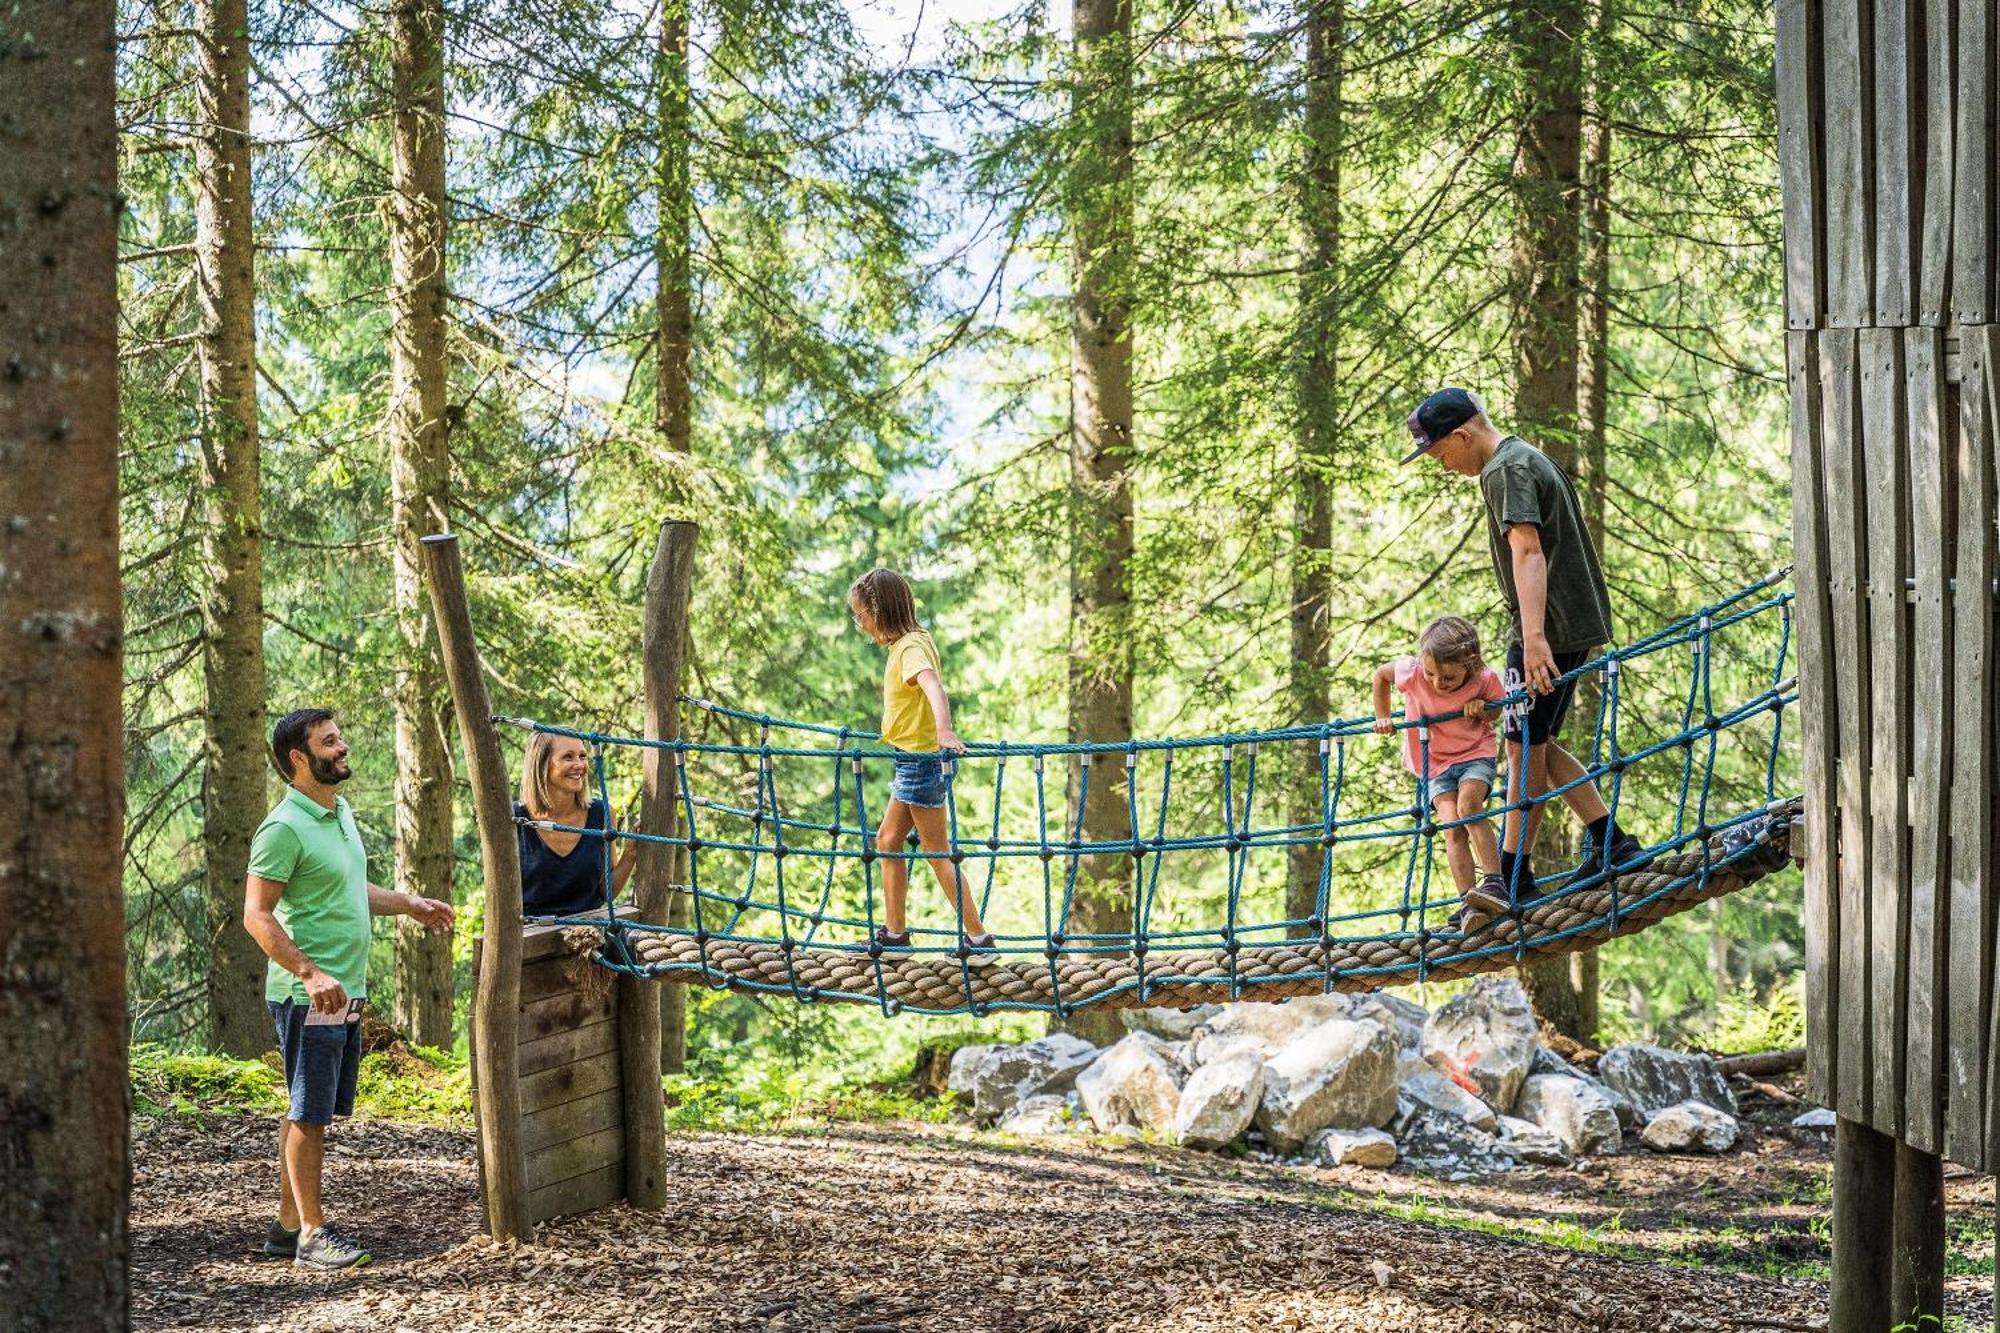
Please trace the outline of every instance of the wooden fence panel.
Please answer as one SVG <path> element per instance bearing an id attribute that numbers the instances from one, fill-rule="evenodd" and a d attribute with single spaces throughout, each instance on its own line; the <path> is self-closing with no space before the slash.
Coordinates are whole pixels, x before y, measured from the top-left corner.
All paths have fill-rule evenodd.
<path id="1" fill-rule="evenodd" d="M 1904 444 L 1906 416 L 1902 337 L 1899 329 L 1875 328 L 1858 334 L 1863 423 L 1863 466 L 1869 482 L 1864 525 L 1868 549 L 1866 608 L 1869 661 L 1869 765 L 1867 794 L 1871 864 L 1869 965 L 1872 1073 L 1872 1126 L 1881 1132 L 1902 1135 L 1905 1082 L 1905 1031 L 1908 942 L 1908 775 L 1909 645 L 1906 631 L 1907 459 Z"/>
<path id="2" fill-rule="evenodd" d="M 1953 681 L 1954 747 L 1951 824 L 1952 960 L 1948 994 L 1950 1020 L 1945 1152 L 1955 1160 L 1983 1171 L 2000 1159 L 1992 1150 L 1990 1091 L 2000 1087 L 2000 1071 L 1994 1071 L 1992 988 L 1995 910 L 1994 781 L 1996 705 L 1993 697 L 2000 684 L 1995 658 L 1995 454 L 2000 434 L 1993 403 L 2000 353 L 1993 327 L 1964 329 L 1961 336 L 1963 375 L 1959 397 L 1958 537 L 1954 589 Z"/>
<path id="3" fill-rule="evenodd" d="M 1995 104 L 2000 92 L 1995 86 L 1996 0 L 1959 0 L 1957 20 L 1957 89 L 1955 111 L 1953 271 L 1953 303 L 1957 320 L 1963 325 L 1983 324 L 1995 319 L 1995 218 L 1996 168 Z"/>
<path id="4" fill-rule="evenodd" d="M 1911 624 L 1910 693 L 1913 702 L 1910 758 L 1909 953 L 1904 1131 L 1910 1145 L 1936 1153 L 1942 1144 L 1946 971 L 1949 949 L 1948 816 L 1940 796 L 1949 792 L 1952 716 L 1949 674 L 1951 625 L 1947 593 L 1955 503 L 1956 429 L 1947 426 L 1943 336 L 1936 328 L 1913 328 L 1904 332 L 1908 415 L 1907 432 L 1914 589 Z"/>
<path id="5" fill-rule="evenodd" d="M 1867 479 L 1864 472 L 1856 336 L 1852 330 L 1831 327 L 1820 335 L 1823 477 L 1828 543 L 1828 585 L 1838 757 L 1833 773 L 1838 804 L 1839 931 L 1836 938 L 1840 1017 L 1836 1111 L 1845 1117 L 1867 1123 L 1872 1113 L 1870 1040 L 1873 1032 L 1869 985 L 1871 877 L 1869 791 L 1869 658 L 1865 599 L 1868 561 L 1865 513 Z"/>
<path id="6" fill-rule="evenodd" d="M 1922 221 L 1921 216 L 1924 112 L 1923 65 L 1912 56 L 1912 38 L 1920 38 L 1924 0 L 1874 0 L 1873 24 L 1874 70 L 1874 144 L 1875 184 L 1874 322 L 1879 326 L 1905 327 L 1912 324 Z"/>
<path id="7" fill-rule="evenodd" d="M 1925 157 L 1922 196 L 1922 218 L 1917 307 L 1920 324 L 1940 328 L 1949 323 L 1952 306 L 1951 237 L 1954 207 L 1954 110 L 1956 98 L 1956 0 L 1925 0 L 1923 103 L 1925 107 Z"/>
<path id="8" fill-rule="evenodd" d="M 1872 324 L 1874 305 L 1872 262 L 1875 247 L 1872 6 L 1857 0 L 1838 0 L 1822 9 L 1825 104 L 1826 324 L 1851 329 Z"/>
<path id="9" fill-rule="evenodd" d="M 1785 242 L 1785 287 L 1789 328 L 1796 330 L 1816 329 L 1823 322 L 1825 257 L 1824 96 L 1822 73 L 1822 0 L 1776 0 L 1776 19 L 1778 35 L 1776 76 L 1779 126 L 1779 163 L 1782 188 Z"/>
<path id="10" fill-rule="evenodd" d="M 1838 1041 L 1838 976 L 1834 955 L 1839 919 L 1833 831 L 1836 807 L 1831 776 L 1836 758 L 1837 728 L 1833 708 L 1832 656 L 1820 432 L 1822 419 L 1817 336 L 1795 331 L 1787 337 L 1791 409 L 1793 519 L 1799 695 L 1805 827 L 1804 905 L 1808 1092 L 1815 1101 L 1830 1105 L 1835 1099 Z"/>

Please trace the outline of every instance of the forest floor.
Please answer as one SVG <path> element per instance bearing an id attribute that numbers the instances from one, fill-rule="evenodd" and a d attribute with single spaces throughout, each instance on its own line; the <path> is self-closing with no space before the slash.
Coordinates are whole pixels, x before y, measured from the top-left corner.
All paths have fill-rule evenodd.
<path id="1" fill-rule="evenodd" d="M 1638 1150 L 1569 1170 L 1527 1169 L 1458 1184 L 1398 1171 L 1295 1169 L 1089 1137 L 1026 1140 L 929 1123 L 806 1125 L 779 1133 L 670 1135 L 667 1209 L 654 1215 L 619 1208 L 548 1224 L 537 1247 L 495 1246 L 481 1231 L 472 1137 L 461 1130 L 368 1119 L 339 1125 L 329 1136 L 328 1214 L 374 1250 L 374 1266 L 344 1275 L 314 1275 L 255 1255 L 274 1205 L 274 1121 L 241 1115 L 167 1116 L 137 1122 L 132 1224 L 134 1316 L 139 1328 L 362 1330 L 845 1330 L 849 1333 L 930 1330 L 1535 1330 L 1808 1329 L 1824 1327 L 1830 1135 L 1789 1129 L 1790 1107 L 1746 1105 L 1744 1144 L 1720 1158 L 1660 1157 Z M 1981 1329 L 1992 1319 L 1994 1179 L 1950 1170 L 1949 1327 Z"/>

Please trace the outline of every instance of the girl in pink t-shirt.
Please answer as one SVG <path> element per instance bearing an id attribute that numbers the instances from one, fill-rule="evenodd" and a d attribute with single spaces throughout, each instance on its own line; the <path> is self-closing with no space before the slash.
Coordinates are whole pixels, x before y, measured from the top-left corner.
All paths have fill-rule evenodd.
<path id="1" fill-rule="evenodd" d="M 1484 663 L 1477 628 L 1461 617 L 1444 615 L 1421 633 L 1418 656 L 1397 658 L 1379 667 L 1372 682 L 1376 733 L 1392 735 L 1391 687 L 1403 697 L 1405 763 L 1421 783 L 1422 797 L 1442 824 L 1481 814 L 1496 776 L 1495 704 L 1507 694 L 1499 675 Z M 1480 820 L 1444 830 L 1447 860 L 1462 901 L 1482 918 L 1504 913 L 1509 905 L 1492 824 Z M 1474 926 L 1463 907 L 1453 924 Z"/>

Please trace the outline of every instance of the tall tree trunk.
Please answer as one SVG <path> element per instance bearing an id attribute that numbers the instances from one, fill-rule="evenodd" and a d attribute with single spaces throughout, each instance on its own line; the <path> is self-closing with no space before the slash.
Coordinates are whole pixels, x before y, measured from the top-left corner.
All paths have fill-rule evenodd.
<path id="1" fill-rule="evenodd" d="M 120 701 L 122 670 L 118 527 L 117 194 L 114 5 L 106 0 L 18 0 L 5 8 L 7 57 L 0 78 L 0 831 L 0 1175 L 0 1323 L 10 1328 L 128 1328 L 127 1215 L 130 1178 L 121 840 L 125 812 Z"/>
<path id="2" fill-rule="evenodd" d="M 388 221 L 392 276 L 391 397 L 388 414 L 394 530 L 394 594 L 399 640 L 399 666 L 395 688 L 396 787 L 395 888 L 405 893 L 448 900 L 452 897 L 452 780 L 445 735 L 448 708 L 437 641 L 422 580 L 421 537 L 448 529 L 449 458 L 446 414 L 446 208 L 443 115 L 443 12 L 439 0 L 394 0 L 391 10 L 393 176 Z M 395 1022 L 413 1041 L 448 1048 L 452 1038 L 452 970 L 450 940 L 399 917 L 395 951 Z"/>
<path id="3" fill-rule="evenodd" d="M 262 996 L 265 956 L 242 926 L 243 887 L 252 835 L 263 817 L 265 796 L 265 669 L 262 634 L 259 432 L 255 387 L 254 280 L 246 0 L 198 0 L 195 10 L 199 126 L 195 137 L 196 279 L 200 315 L 201 481 L 204 494 L 202 617 L 205 702 L 203 828 L 208 937 L 208 1037 L 211 1050 L 238 1057 L 256 1056 L 271 1045 L 272 1035 Z"/>
<path id="4" fill-rule="evenodd" d="M 1069 205 L 1072 240 L 1071 485 L 1071 621 L 1068 735 L 1075 742 L 1125 740 L 1132 732 L 1134 659 L 1130 616 L 1133 506 L 1129 480 L 1133 442 L 1132 346 L 1128 324 L 1134 237 L 1131 0 L 1076 0 L 1072 113 L 1082 133 L 1072 170 Z M 1133 858 L 1121 852 L 1081 858 L 1070 933 L 1123 936 L 1132 926 Z M 1132 836 L 1127 799 L 1131 776 L 1118 754 L 1071 766 L 1071 782 L 1086 784 L 1079 835 L 1086 841 L 1123 840 Z M 1114 1013 L 1087 1008 L 1064 1025 L 1095 1042 L 1114 1039 L 1120 1027 Z"/>
<path id="5" fill-rule="evenodd" d="M 1609 368 L 1610 202 L 1611 118 L 1607 103 L 1606 46 L 1609 34 L 1609 0 L 1590 0 L 1591 41 L 1583 128 L 1581 282 L 1579 317 L 1578 446 L 1577 477 L 1586 525 L 1601 554 L 1603 549 Z M 1600 1025 L 1599 951 L 1590 949 L 1571 955 L 1571 984 L 1576 996 L 1580 1035 L 1594 1040 Z M 1591 676 L 1580 683 L 1575 714 L 1587 719 L 1595 717 L 1602 703 L 1601 679 Z"/>
<path id="6" fill-rule="evenodd" d="M 685 499 L 679 473 L 691 451 L 692 396 L 691 371 L 693 325 L 692 285 L 691 90 L 688 50 L 689 0 L 668 0 L 662 7 L 657 88 L 659 127 L 658 228 L 655 237 L 656 283 L 656 427 L 676 469 L 674 500 Z M 664 1071 L 677 1074 L 685 1068 L 688 1013 L 686 986 L 662 986 L 662 1063 Z M 692 922 L 691 900 L 686 893 L 664 893 L 668 925 L 685 926 Z M 674 877 L 678 857 L 662 857 L 661 873 Z"/>
<path id="7" fill-rule="evenodd" d="M 1519 105 L 1514 176 L 1515 220 L 1511 262 L 1512 335 L 1515 370 L 1515 416 L 1522 430 L 1569 472 L 1575 473 L 1578 337 L 1579 156 L 1583 95 L 1580 45 L 1585 26 L 1584 0 L 1522 0 L 1512 9 L 1510 35 L 1517 76 Z M 1567 957 L 1556 957 L 1523 964 L 1522 979 L 1541 1018 L 1564 1034 L 1581 1037 L 1582 1023 Z M 1532 849 L 1538 869 L 1550 870 L 1568 859 L 1570 840 L 1561 815 L 1551 810 Z"/>
<path id="8" fill-rule="evenodd" d="M 1329 717 L 1331 554 L 1331 476 L 1338 426 L 1337 341 L 1341 314 L 1340 237 L 1341 71 L 1345 0 L 1309 0 L 1306 12 L 1305 121 L 1300 208 L 1307 253 L 1300 294 L 1297 376 L 1298 431 L 1295 493 L 1297 540 L 1293 560 L 1290 624 L 1292 716 L 1300 724 L 1324 723 Z M 1285 915 L 1297 921 L 1314 915 L 1325 849 L 1307 841 L 1289 849 Z M 1318 744 L 1308 741 L 1297 748 L 1289 823 L 1297 826 L 1317 824 L 1323 817 Z"/>

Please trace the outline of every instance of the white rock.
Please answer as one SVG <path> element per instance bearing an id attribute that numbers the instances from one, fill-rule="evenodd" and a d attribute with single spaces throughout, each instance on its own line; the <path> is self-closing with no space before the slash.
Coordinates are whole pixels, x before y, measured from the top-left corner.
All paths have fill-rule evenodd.
<path id="1" fill-rule="evenodd" d="M 953 1052 L 948 1066 L 947 1093 L 968 1106 L 973 1103 L 979 1065 L 986 1055 L 999 1048 L 997 1044 L 988 1043 L 960 1047 Z"/>
<path id="2" fill-rule="evenodd" d="M 1295 1151 L 1314 1131 L 1329 1127 L 1351 1129 L 1377 1127 L 1392 1119 L 1397 1108 L 1395 1042 L 1381 1024 L 1334 1017 L 1298 1035 L 1265 1064 L 1262 1095 L 1254 1121 L 1276 1151 Z"/>
<path id="3" fill-rule="evenodd" d="M 1739 1134 L 1738 1122 L 1734 1117 L 1702 1102 L 1692 1100 L 1657 1112 L 1646 1126 L 1640 1138 L 1648 1147 L 1660 1152 L 1697 1152 L 1720 1153 L 1734 1146 Z"/>
<path id="4" fill-rule="evenodd" d="M 1371 1168 L 1389 1168 L 1397 1162 L 1398 1150 L 1395 1138 L 1382 1130 L 1373 1128 L 1354 1131 L 1335 1129 L 1325 1129 L 1315 1132 L 1305 1145 L 1304 1157 L 1311 1164 L 1329 1166 L 1354 1165 Z"/>
<path id="5" fill-rule="evenodd" d="M 1198 1028 L 1189 1048 L 1190 1063 L 1197 1068 L 1217 1060 L 1231 1052 L 1250 1051 L 1267 1060 L 1300 1032 L 1320 1021 L 1311 1007 L 1298 1001 L 1286 1004 L 1260 1003 L 1236 1003 L 1225 1006 Z"/>
<path id="6" fill-rule="evenodd" d="M 1537 1026 L 1527 997 L 1517 980 L 1490 976 L 1481 978 L 1470 990 L 1450 999 L 1431 1016 L 1424 1035 L 1424 1056 L 1436 1069 L 1455 1081 L 1468 1080 L 1480 1088 L 1480 1097 L 1497 1111 L 1512 1111 L 1537 1049 Z"/>
<path id="7" fill-rule="evenodd" d="M 1498 1145 L 1501 1151 L 1519 1161 L 1540 1165 L 1569 1166 L 1573 1156 L 1558 1136 L 1534 1123 L 1510 1116 L 1499 1116 L 1498 1121 Z"/>
<path id="8" fill-rule="evenodd" d="M 1098 1049 L 1085 1040 L 1070 1033 L 1057 1032 L 1018 1046 L 995 1046 L 980 1059 L 972 1076 L 974 1116 L 981 1124 L 991 1124 L 1017 1107 L 1022 1101 L 1037 1094 L 1062 1092 L 1073 1086 L 1078 1075 L 1099 1057 Z"/>
<path id="9" fill-rule="evenodd" d="M 1812 1130 L 1833 1130 L 1837 1125 L 1837 1115 L 1829 1109 L 1815 1107 L 1802 1112 L 1790 1122 L 1793 1128 Z"/>
<path id="10" fill-rule="evenodd" d="M 1415 1103 L 1455 1116 L 1489 1133 L 1496 1131 L 1496 1114 L 1487 1104 L 1427 1064 L 1421 1071 L 1403 1079 L 1400 1085 L 1401 1094 Z"/>
<path id="11" fill-rule="evenodd" d="M 1604 1084 L 1630 1098 L 1649 1121 L 1659 1112 L 1688 1101 L 1700 1102 L 1734 1117 L 1739 1108 L 1726 1079 L 1712 1059 L 1705 1055 L 1680 1053 L 1645 1044 L 1627 1044 L 1606 1051 L 1598 1061 L 1597 1076 Z"/>
<path id="12" fill-rule="evenodd" d="M 1253 1052 L 1244 1050 L 1196 1069 L 1181 1088 L 1174 1128 L 1177 1140 L 1185 1147 L 1208 1150 L 1218 1149 L 1232 1142 L 1248 1128 L 1260 1102 L 1263 1086 L 1263 1061 Z"/>
<path id="13" fill-rule="evenodd" d="M 1121 1022 L 1127 1031 L 1146 1031 L 1167 1041 L 1182 1042 L 1191 1040 L 1199 1028 L 1221 1012 L 1221 1005 L 1202 1004 L 1184 1010 L 1165 1007 L 1120 1010 Z"/>
<path id="14" fill-rule="evenodd" d="M 1085 1111 L 1099 1131 L 1109 1133 L 1128 1125 L 1162 1136 L 1172 1133 L 1179 1107 L 1182 1070 L 1156 1037 L 1144 1032 L 1133 1032 L 1110 1048 L 1076 1078 L 1076 1088 Z"/>
<path id="15" fill-rule="evenodd" d="M 1528 1077 L 1522 1088 L 1515 1114 L 1554 1134 L 1572 1154 L 1590 1156 L 1619 1152 L 1622 1140 L 1619 1122 L 1610 1098 L 1581 1078 L 1553 1074 Z"/>
<path id="16" fill-rule="evenodd" d="M 1027 1098 L 998 1122 L 996 1128 L 1003 1132 L 1037 1136 L 1072 1133 L 1082 1125 L 1082 1115 L 1078 1095 L 1072 1091 L 1066 1094 L 1041 1094 Z"/>

